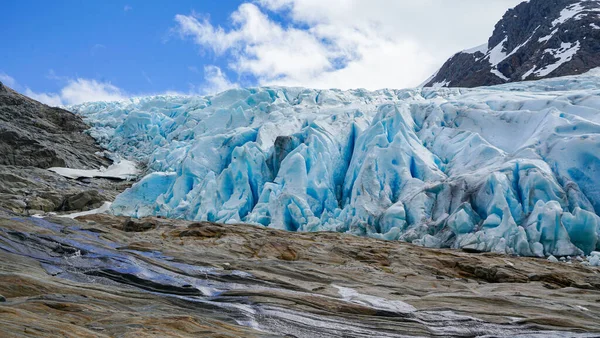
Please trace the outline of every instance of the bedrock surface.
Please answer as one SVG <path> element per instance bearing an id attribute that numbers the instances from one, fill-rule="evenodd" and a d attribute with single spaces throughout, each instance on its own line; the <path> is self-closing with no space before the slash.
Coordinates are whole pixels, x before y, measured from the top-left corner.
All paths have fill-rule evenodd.
<path id="1" fill-rule="evenodd" d="M 152 218 L 136 219 L 103 215 L 84 216 L 74 220 L 59 218 L 25 218 L 3 213 L 0 217 L 0 293 L 6 301 L 0 303 L 0 335 L 4 337 L 130 337 L 173 336 L 256 337 L 292 335 L 296 337 L 396 337 L 419 336 L 468 337 L 484 336 L 531 337 L 595 337 L 600 330 L 600 288 L 599 269 L 578 263 L 553 263 L 541 258 L 513 257 L 493 253 L 475 254 L 446 249 L 429 249 L 402 242 L 364 238 L 338 233 L 296 233 L 242 224 L 233 225 Z"/>

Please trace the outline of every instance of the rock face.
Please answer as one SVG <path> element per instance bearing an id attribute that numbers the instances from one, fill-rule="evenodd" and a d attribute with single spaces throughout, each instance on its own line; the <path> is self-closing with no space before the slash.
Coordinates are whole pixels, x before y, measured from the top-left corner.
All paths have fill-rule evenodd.
<path id="1" fill-rule="evenodd" d="M 336 233 L 295 233 L 240 224 L 234 225 L 151 218 L 137 220 L 100 214 L 71 219 L 48 218 L 43 220 L 5 215 L 0 210 L 0 292 L 7 300 L 0 303 L 0 336 L 5 337 L 199 337 L 481 337 L 596 337 L 600 329 L 600 289 L 599 270 L 576 260 L 568 263 L 493 254 L 469 254 L 461 251 L 428 249 L 401 242 L 384 241 Z"/>
<path id="2" fill-rule="evenodd" d="M 88 210 L 101 205 L 102 201 L 113 200 L 118 193 L 129 186 L 129 182 L 119 182 L 105 179 L 71 180 L 44 169 L 53 166 L 83 169 L 95 169 L 101 166 L 108 166 L 111 161 L 95 154 L 102 150 L 91 136 L 84 133 L 88 127 L 81 118 L 63 109 L 47 106 L 18 93 L 0 83 L 0 207 L 18 213 L 35 213 L 55 211 Z"/>
<path id="3" fill-rule="evenodd" d="M 86 210 L 98 207 L 105 201 L 113 201 L 116 195 L 131 185 L 131 182 L 102 179 L 76 180 L 65 178 L 59 175 L 43 169 L 32 167 L 10 166 L 0 165 L 0 209 L 5 209 L 22 214 L 34 214 L 46 212 Z"/>
<path id="4" fill-rule="evenodd" d="M 40 168 L 59 167 L 82 168 L 96 168 L 102 165 L 108 165 L 109 161 L 95 154 L 102 150 L 89 135 L 82 133 L 88 128 L 81 118 L 63 109 L 47 106 L 18 93 L 0 83 L 0 165 L 30 166 Z"/>
<path id="5" fill-rule="evenodd" d="M 593 0 L 532 0 L 507 11 L 503 18 L 498 22 L 492 35 L 486 44 L 472 49 L 459 52 L 452 57 L 425 83 L 425 87 L 472 87 L 493 85 L 511 82 L 581 74 L 600 65 L 600 2 Z"/>

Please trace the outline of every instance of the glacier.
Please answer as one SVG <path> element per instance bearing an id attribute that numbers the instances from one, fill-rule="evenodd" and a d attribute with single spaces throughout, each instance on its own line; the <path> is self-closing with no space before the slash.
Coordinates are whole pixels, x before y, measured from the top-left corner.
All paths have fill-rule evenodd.
<path id="1" fill-rule="evenodd" d="M 230 223 L 247 223 L 294 231 L 338 231 L 390 240 L 401 240 L 428 247 L 455 248 L 532 256 L 572 256 L 588 254 L 600 247 L 600 70 L 582 75 L 469 89 L 453 88 L 419 88 L 400 90 L 316 90 L 301 88 L 271 87 L 233 89 L 210 96 L 158 96 L 135 98 L 118 102 L 94 102 L 68 107 L 91 126 L 90 133 L 105 149 L 145 165 L 145 177 L 117 197 L 110 208 L 113 214 L 135 217 L 153 216 Z"/>

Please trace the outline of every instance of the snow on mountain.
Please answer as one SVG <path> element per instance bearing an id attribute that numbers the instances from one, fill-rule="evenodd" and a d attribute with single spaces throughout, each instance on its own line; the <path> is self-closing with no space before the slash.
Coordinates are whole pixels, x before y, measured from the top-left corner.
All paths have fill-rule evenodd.
<path id="1" fill-rule="evenodd" d="M 214 96 L 196 97 L 158 96 L 132 99 L 127 101 L 87 103 L 69 108 L 91 125 L 91 133 L 103 146 L 131 160 L 147 163 L 148 175 L 116 198 L 110 210 L 116 214 L 138 217 L 150 215 L 231 223 L 245 222 L 293 231 L 339 231 L 393 240 L 402 240 L 430 247 L 448 247 L 534 256 L 587 254 L 600 247 L 600 105 L 600 71 L 583 75 L 473 89 L 422 88 L 405 90 L 351 91 L 281 88 L 232 89 Z"/>
<path id="2" fill-rule="evenodd" d="M 498 22 L 492 35 L 486 44 L 460 52 L 451 57 L 423 86 L 429 87 L 473 87 L 560 76 L 581 74 L 600 66 L 600 36 L 596 31 L 600 24 L 600 0 L 532 0 L 507 11 L 503 18 Z"/>

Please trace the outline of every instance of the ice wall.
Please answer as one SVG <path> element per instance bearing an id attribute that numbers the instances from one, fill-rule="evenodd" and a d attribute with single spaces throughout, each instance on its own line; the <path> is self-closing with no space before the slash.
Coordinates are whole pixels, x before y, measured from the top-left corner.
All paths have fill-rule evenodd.
<path id="1" fill-rule="evenodd" d="M 119 102 L 96 102 L 70 107 L 92 126 L 90 133 L 105 147 L 130 159 L 147 163 L 149 174 L 115 199 L 111 209 L 115 214 L 141 217 L 150 215 L 231 223 L 245 222 L 295 231 L 340 231 L 393 240 L 401 240 L 432 247 L 448 247 L 538 256 L 578 255 L 600 248 L 600 99 L 600 78 L 593 72 L 585 75 L 475 89 L 425 89 L 364 91 L 314 90 L 298 88 L 233 89 L 214 96 L 196 97 L 154 96 Z"/>

